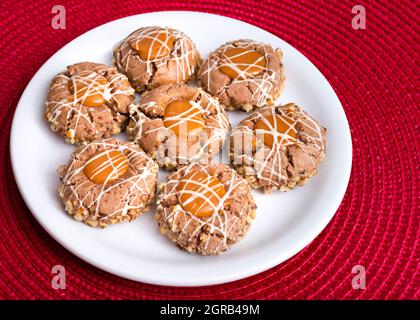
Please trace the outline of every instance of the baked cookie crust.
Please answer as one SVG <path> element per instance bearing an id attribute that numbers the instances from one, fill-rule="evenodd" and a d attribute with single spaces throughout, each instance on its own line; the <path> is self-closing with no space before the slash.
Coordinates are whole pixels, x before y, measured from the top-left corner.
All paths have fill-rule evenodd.
<path id="1" fill-rule="evenodd" d="M 229 134 L 230 124 L 226 113 L 217 100 L 199 88 L 189 86 L 185 84 L 166 85 L 147 92 L 143 96 L 140 104 L 130 106 L 130 120 L 126 130 L 131 140 L 140 145 L 147 154 L 157 161 L 160 167 L 171 170 L 183 165 L 196 161 L 207 163 L 220 151 Z M 174 133 L 170 128 L 165 127 L 164 114 L 168 105 L 176 101 L 189 101 L 192 108 L 196 109 L 203 122 L 203 127 L 197 138 L 183 138 Z"/>
<path id="2" fill-rule="evenodd" d="M 107 138 L 118 133 L 125 127 L 128 113 L 128 107 L 134 100 L 134 90 L 130 85 L 126 76 L 118 72 L 116 68 L 103 64 L 88 62 L 82 62 L 68 66 L 65 71 L 56 75 L 51 82 L 45 108 L 45 118 L 49 122 L 51 130 L 62 136 L 67 143 L 81 145 L 102 138 Z M 88 100 L 95 105 L 89 106 Z"/>
<path id="3" fill-rule="evenodd" d="M 210 54 L 203 62 L 198 72 L 198 79 L 201 86 L 205 91 L 218 98 L 227 110 L 237 110 L 250 111 L 266 105 L 272 105 L 279 96 L 283 88 L 285 80 L 284 71 L 284 67 L 282 63 L 282 53 L 280 49 L 274 50 L 270 45 L 246 39 L 242 39 L 229 42 L 223 45 Z M 253 54 L 258 55 L 262 58 L 247 66 L 232 62 L 234 58 L 226 59 L 227 52 L 240 49 L 244 51 L 241 56 Z M 223 67 L 238 71 L 238 67 L 245 70 L 233 78 L 223 72 Z M 265 66 L 260 66 L 256 63 L 262 59 L 265 61 Z M 261 71 L 255 73 L 255 69 Z"/>
<path id="4" fill-rule="evenodd" d="M 141 28 L 133 32 L 118 45 L 114 50 L 114 57 L 113 62 L 120 72 L 124 73 L 129 79 L 131 84 L 137 92 L 142 92 L 167 84 L 184 83 L 193 78 L 200 61 L 200 56 L 193 41 L 182 32 L 174 29 L 155 26 Z M 142 54 L 140 46 L 149 45 L 151 49 Z"/>
<path id="5" fill-rule="evenodd" d="M 65 209 L 72 217 L 93 227 L 103 227 L 124 221 L 130 221 L 135 219 L 146 211 L 154 198 L 157 181 L 158 165 L 149 157 L 134 143 L 123 142 L 113 138 L 96 141 L 80 147 L 74 151 L 67 165 L 59 166 L 58 173 L 61 181 L 58 189 L 60 197 L 65 205 Z M 111 151 L 123 156 L 127 161 L 125 174 L 108 183 L 98 183 L 91 180 L 86 170 L 94 158 L 98 159 L 98 155 L 109 155 Z M 98 166 L 99 170 L 105 170 L 107 166 L 103 163 Z"/>
<path id="6" fill-rule="evenodd" d="M 160 231 L 171 239 L 177 246 L 186 251 L 204 255 L 217 255 L 227 250 L 235 243 L 244 237 L 255 217 L 256 205 L 247 182 L 234 171 L 230 166 L 222 164 L 203 165 L 195 163 L 188 166 L 185 166 L 168 176 L 167 182 L 160 185 L 156 219 L 160 227 Z M 179 188 L 180 184 L 185 182 L 186 177 L 196 172 L 206 174 L 218 180 L 223 186 L 226 193 L 220 198 L 215 206 L 213 214 L 204 217 L 196 215 L 185 209 L 180 202 L 181 192 Z M 203 193 L 209 188 L 203 185 L 203 191 L 196 197 L 203 197 Z"/>
<path id="7" fill-rule="evenodd" d="M 326 146 L 326 129 L 300 107 L 293 103 L 282 106 L 262 108 L 240 122 L 232 131 L 230 139 L 230 160 L 237 170 L 250 184 L 254 188 L 260 188 L 267 192 L 278 190 L 287 191 L 296 187 L 306 184 L 310 177 L 316 175 L 319 165 L 325 156 Z M 276 116 L 280 116 L 285 126 L 283 133 L 279 133 L 273 125 L 266 120 Z M 256 129 L 258 123 L 265 123 L 264 129 Z M 267 136 L 272 144 L 271 147 L 264 142 Z"/>

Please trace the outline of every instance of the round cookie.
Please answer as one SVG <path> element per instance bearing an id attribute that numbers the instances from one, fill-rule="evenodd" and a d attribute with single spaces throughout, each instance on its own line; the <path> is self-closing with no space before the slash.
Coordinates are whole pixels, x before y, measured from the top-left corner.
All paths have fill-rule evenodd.
<path id="1" fill-rule="evenodd" d="M 114 138 L 109 138 L 96 141 L 81 147 L 74 151 L 68 164 L 59 167 L 58 172 L 61 181 L 58 190 L 67 212 L 77 220 L 81 221 L 93 227 L 103 227 L 120 222 L 133 220 L 146 211 L 154 198 L 157 181 L 158 165 L 135 144 L 121 141 Z"/>
<path id="2" fill-rule="evenodd" d="M 267 105 L 272 105 L 279 96 L 282 90 L 285 81 L 284 68 L 282 62 L 282 53 L 280 49 L 275 50 L 269 45 L 250 40 L 241 39 L 229 42 L 223 45 L 209 55 L 203 62 L 198 72 L 198 77 L 201 87 L 213 96 L 218 97 L 221 103 L 229 110 L 242 109 L 240 110 L 249 111 Z"/>
<path id="3" fill-rule="evenodd" d="M 216 255 L 225 251 L 244 236 L 249 228 L 251 223 L 255 216 L 256 207 L 249 184 L 233 170 L 230 166 L 222 164 L 204 165 L 195 163 L 184 167 L 168 176 L 168 181 L 160 185 L 156 217 L 162 234 L 165 234 L 183 250 L 204 255 Z"/>
<path id="4" fill-rule="evenodd" d="M 220 151 L 229 134 L 230 124 L 225 111 L 215 99 L 201 89 L 182 84 L 166 85 L 147 92 L 143 96 L 140 104 L 130 106 L 130 121 L 126 130 L 131 140 L 137 143 L 153 158 L 157 160 L 159 166 L 171 170 L 177 167 L 196 161 L 207 163 Z"/>
<path id="5" fill-rule="evenodd" d="M 325 155 L 326 143 L 326 129 L 319 125 L 319 123 L 294 103 L 290 103 L 283 106 L 262 108 L 240 122 L 232 132 L 230 140 L 230 158 L 237 171 L 255 188 L 261 188 L 267 193 L 275 190 L 286 191 L 292 189 L 298 185 L 304 185 L 308 179 L 317 173 L 318 166 Z"/>
<path id="6" fill-rule="evenodd" d="M 187 82 L 194 74 L 200 60 L 200 56 L 194 44 L 190 38 L 183 33 L 174 29 L 154 26 L 152 27 L 143 27 L 133 32 L 114 49 L 114 63 L 120 72 L 126 74 L 136 91 L 141 92 L 166 84 L 181 83 Z"/>
<path id="7" fill-rule="evenodd" d="M 128 107 L 134 100 L 134 90 L 130 85 L 126 76 L 118 72 L 116 68 L 103 64 L 88 62 L 81 62 L 67 67 L 66 71 L 58 74 L 54 77 L 49 87 L 48 97 L 46 103 L 45 117 L 49 123 L 52 130 L 64 137 L 66 142 L 72 144 L 82 144 L 102 138 L 106 138 L 121 131 L 125 125 L 128 113 Z"/>

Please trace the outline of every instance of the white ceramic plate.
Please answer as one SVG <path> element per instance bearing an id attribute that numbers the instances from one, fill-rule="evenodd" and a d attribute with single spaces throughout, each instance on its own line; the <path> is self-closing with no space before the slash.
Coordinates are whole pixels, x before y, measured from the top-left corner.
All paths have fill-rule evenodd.
<path id="1" fill-rule="evenodd" d="M 82 259 L 108 272 L 133 280 L 161 285 L 188 286 L 219 284 L 243 278 L 261 272 L 286 260 L 308 245 L 323 229 L 334 215 L 344 195 L 349 179 L 352 158 L 351 137 L 345 114 L 337 97 L 330 85 L 317 68 L 293 47 L 270 33 L 246 23 L 217 15 L 188 12 L 160 12 L 133 16 L 111 22 L 89 31 L 63 47 L 43 65 L 28 84 L 18 104 L 14 118 L 11 135 L 11 156 L 14 174 L 23 198 L 35 217 L 48 233 L 63 246 Z M 111 64 L 113 46 L 135 29 L 150 25 L 168 26 L 181 30 L 191 37 L 204 58 L 211 51 L 227 41 L 242 38 L 248 38 L 268 43 L 283 50 L 286 73 L 286 88 L 279 102 L 283 103 L 293 101 L 303 107 L 328 129 L 327 138 L 327 155 L 317 175 L 304 187 L 285 193 L 274 193 L 270 195 L 254 192 L 258 207 L 257 216 L 247 236 L 229 251 L 218 257 L 202 257 L 182 251 L 160 233 L 154 218 L 154 210 L 132 222 L 111 226 L 103 230 L 91 228 L 70 218 L 65 212 L 56 191 L 58 180 L 56 169 L 59 165 L 66 163 L 74 147 L 66 144 L 60 137 L 50 131 L 43 118 L 44 104 L 50 79 L 70 64 L 82 61 L 91 61 Z M 234 126 L 248 114 L 245 113 L 229 113 L 230 120 Z"/>

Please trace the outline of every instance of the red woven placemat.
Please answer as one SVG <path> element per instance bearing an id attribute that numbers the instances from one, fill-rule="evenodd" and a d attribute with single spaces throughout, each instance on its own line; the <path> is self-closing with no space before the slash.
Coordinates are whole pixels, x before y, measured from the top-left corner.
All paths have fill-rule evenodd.
<path id="1" fill-rule="evenodd" d="M 208 2 L 188 1 L 59 1 L 67 10 L 67 30 L 51 29 L 52 6 L 59 3 L 46 1 L 4 1 L 0 3 L 0 78 L 1 82 L 0 109 L 1 172 L 0 177 L 0 297 L 10 299 L 136 298 L 141 299 L 184 298 L 235 299 L 388 299 L 419 298 L 419 178 L 419 142 L 418 69 L 416 63 L 418 49 L 418 9 L 413 1 L 324 1 L 297 1 L 287 0 L 241 1 L 221 0 Z M 162 287 L 133 282 L 101 271 L 78 259 L 55 242 L 34 219 L 20 196 L 12 174 L 9 152 L 9 134 L 14 111 L 23 89 L 40 66 L 63 45 L 92 28 L 112 20 L 139 13 L 164 10 L 190 10 L 216 13 L 249 22 L 277 35 L 305 54 L 324 74 L 336 91 L 347 114 L 353 138 L 353 169 L 347 192 L 337 214 L 325 230 L 306 248 L 287 262 L 258 275 L 228 284 L 207 287 L 189 288 Z M 65 265 L 67 273 L 67 289 L 55 291 L 51 286 L 51 267 L 57 264 Z M 366 7 L 366 30 L 353 30 L 351 9 L 357 3 Z M 366 268 L 366 290 L 352 289 L 352 267 L 361 264 Z"/>

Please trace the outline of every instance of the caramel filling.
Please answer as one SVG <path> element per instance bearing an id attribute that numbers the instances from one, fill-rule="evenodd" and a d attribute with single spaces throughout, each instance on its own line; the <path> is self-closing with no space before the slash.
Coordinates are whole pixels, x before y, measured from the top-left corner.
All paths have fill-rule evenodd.
<path id="1" fill-rule="evenodd" d="M 293 120 L 282 116 L 277 114 L 273 115 L 271 114 L 261 118 L 257 121 L 255 125 L 255 129 L 258 135 L 258 130 L 262 130 L 259 132 L 263 133 L 263 140 L 264 144 L 271 148 L 276 140 L 277 143 L 283 144 L 292 142 L 296 140 L 297 132 L 293 124 Z"/>
<path id="2" fill-rule="evenodd" d="M 105 103 L 105 99 L 103 95 L 106 88 L 107 88 L 108 82 L 106 78 L 98 74 L 89 73 L 91 74 L 81 74 L 73 76 L 69 85 L 70 91 L 75 99 L 79 102 L 86 106 L 91 107 L 97 107 L 102 105 Z"/>
<path id="3" fill-rule="evenodd" d="M 174 37 L 166 31 L 154 31 L 137 39 L 133 39 L 130 43 L 131 48 L 138 52 L 139 56 L 144 60 L 149 60 L 160 59 L 165 57 L 169 55 L 173 47 L 174 41 Z"/>
<path id="4" fill-rule="evenodd" d="M 173 131 L 177 136 L 186 137 L 196 137 L 201 131 L 205 125 L 200 108 L 195 105 L 193 105 L 188 101 L 184 100 L 180 100 L 169 103 L 166 107 L 164 111 L 163 122 L 165 127 Z"/>
<path id="5" fill-rule="evenodd" d="M 183 209 L 198 217 L 204 217 L 209 216 L 216 212 L 220 206 L 223 196 L 227 193 L 222 183 L 216 178 L 202 171 L 191 171 L 184 176 L 177 186 L 178 195 L 178 199 Z"/>
<path id="6" fill-rule="evenodd" d="M 89 179 L 95 183 L 99 184 L 110 183 L 115 180 L 123 176 L 128 170 L 128 160 L 126 156 L 119 151 L 115 150 L 106 150 L 95 155 L 85 164 L 84 172 Z"/>
<path id="7" fill-rule="evenodd" d="M 266 66 L 266 60 L 264 56 L 255 50 L 251 50 L 239 47 L 227 48 L 224 52 L 222 58 L 222 63 L 219 70 L 233 79 L 238 78 L 238 77 L 243 79 L 250 78 L 262 73 Z"/>

